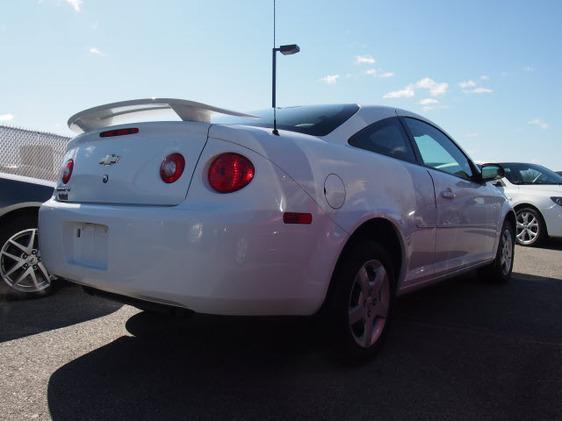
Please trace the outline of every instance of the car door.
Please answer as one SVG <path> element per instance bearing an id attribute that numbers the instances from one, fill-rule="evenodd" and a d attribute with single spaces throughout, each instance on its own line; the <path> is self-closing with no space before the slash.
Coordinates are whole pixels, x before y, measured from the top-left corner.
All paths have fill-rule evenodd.
<path id="1" fill-rule="evenodd" d="M 448 272 L 492 258 L 497 236 L 500 203 L 498 192 L 478 180 L 475 167 L 457 145 L 441 130 L 424 121 L 409 117 L 402 118 L 409 131 L 422 163 L 426 166 L 433 180 L 436 194 L 437 214 L 435 248 L 436 272 Z"/>
<path id="2" fill-rule="evenodd" d="M 425 167 L 419 165 L 412 145 L 407 133 L 397 117 L 391 117 L 379 121 L 358 132 L 349 139 L 349 145 L 389 157 L 389 163 L 394 167 L 394 171 L 400 172 L 404 179 L 409 181 L 411 188 L 406 185 L 387 180 L 385 185 L 389 192 L 395 198 L 393 208 L 403 223 L 403 232 L 405 239 L 406 271 L 402 286 L 406 286 L 431 277 L 433 272 L 436 210 L 434 196 L 434 189 L 432 180 Z M 380 179 L 373 179 L 372 185 L 380 185 Z M 403 197 L 405 192 L 413 192 L 407 198 Z M 373 160 L 373 165 L 381 164 L 379 160 Z M 372 200 L 377 201 L 376 195 Z"/>

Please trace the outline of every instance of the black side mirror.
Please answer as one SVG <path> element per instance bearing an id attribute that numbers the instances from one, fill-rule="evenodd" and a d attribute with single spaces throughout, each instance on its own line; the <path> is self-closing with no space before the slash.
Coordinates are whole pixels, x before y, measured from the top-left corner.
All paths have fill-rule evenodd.
<path id="1" fill-rule="evenodd" d="M 505 175 L 505 171 L 502 165 L 489 163 L 481 165 L 481 178 L 482 182 L 487 182 L 502 179 Z"/>

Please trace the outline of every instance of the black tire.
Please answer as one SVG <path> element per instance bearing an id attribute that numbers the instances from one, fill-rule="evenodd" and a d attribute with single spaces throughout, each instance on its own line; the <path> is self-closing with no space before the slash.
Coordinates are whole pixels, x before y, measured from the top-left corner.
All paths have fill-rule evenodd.
<path id="1" fill-rule="evenodd" d="M 547 237 L 547 232 L 543 217 L 536 209 L 529 207 L 522 207 L 516 211 L 516 219 L 518 228 L 516 230 L 516 240 L 519 245 L 532 247 L 541 244 Z M 532 217 L 537 224 L 529 225 L 526 227 L 522 227 L 521 224 L 526 224 L 526 221 L 530 221 Z M 531 237 L 535 231 L 536 229 L 536 235 L 532 240 Z M 526 230 L 526 233 L 521 231 Z"/>
<path id="2" fill-rule="evenodd" d="M 55 289 L 57 282 L 52 279 L 46 281 L 42 274 L 38 279 L 42 280 L 40 288 L 26 287 L 21 286 L 18 290 L 12 286 L 7 275 L 12 267 L 16 265 L 16 261 L 2 253 L 0 256 L 0 295 L 13 299 L 23 299 L 41 297 L 51 294 Z M 37 229 L 38 223 L 37 218 L 37 214 L 33 212 L 28 212 L 15 215 L 3 220 L 0 226 L 0 250 L 5 251 L 20 258 L 23 252 L 8 241 L 18 234 L 26 230 Z M 33 246 L 38 260 L 40 262 L 40 255 L 37 251 L 37 246 Z M 13 276 L 19 276 L 20 272 L 25 270 L 23 267 L 15 272 Z M 30 280 L 28 278 L 24 285 L 29 285 Z M 39 241 L 36 238 L 35 245 Z"/>
<path id="3" fill-rule="evenodd" d="M 511 277 L 514 262 L 515 240 L 515 235 L 513 226 L 511 222 L 506 220 L 503 225 L 502 228 L 496 256 L 493 262 L 489 265 L 483 268 L 481 272 L 485 280 L 494 283 L 505 283 L 509 281 Z M 508 255 L 510 256 L 509 261 L 506 261 Z"/>
<path id="4" fill-rule="evenodd" d="M 376 242 L 367 240 L 358 242 L 351 247 L 342 258 L 335 272 L 327 304 L 327 329 L 341 354 L 346 360 L 357 361 L 363 360 L 377 353 L 386 336 L 391 315 L 395 292 L 395 278 L 391 258 L 381 245 Z M 366 284 L 373 286 L 368 294 L 371 301 L 367 302 L 363 297 L 363 292 L 360 271 L 364 268 L 369 280 Z M 377 293 L 374 286 L 380 284 L 376 280 L 381 268 L 384 269 L 384 279 Z M 361 318 L 352 324 L 350 319 L 352 313 L 361 314 Z M 386 301 L 386 314 L 380 317 L 375 314 L 384 313 L 380 311 L 384 306 Z M 372 326 L 372 335 L 368 335 L 366 330 L 368 326 Z M 372 316 L 372 323 L 367 322 Z M 354 307 L 358 312 L 353 313 Z M 374 279 L 371 284 L 371 275 Z"/>

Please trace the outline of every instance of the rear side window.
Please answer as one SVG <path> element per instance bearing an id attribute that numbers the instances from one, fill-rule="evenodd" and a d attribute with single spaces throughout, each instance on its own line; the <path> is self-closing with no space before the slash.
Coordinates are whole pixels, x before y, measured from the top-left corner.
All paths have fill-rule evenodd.
<path id="1" fill-rule="evenodd" d="M 403 128 L 397 118 L 390 118 L 378 122 L 362 130 L 349 139 L 349 144 L 356 147 L 396 158 L 402 160 L 410 162 L 415 162 L 415 157 L 409 141 L 405 133 Z"/>

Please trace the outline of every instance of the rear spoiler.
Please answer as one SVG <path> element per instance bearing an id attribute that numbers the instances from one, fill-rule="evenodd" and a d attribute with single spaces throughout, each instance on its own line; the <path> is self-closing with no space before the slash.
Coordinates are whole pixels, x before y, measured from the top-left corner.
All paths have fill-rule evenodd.
<path id="1" fill-rule="evenodd" d="M 152 112 L 153 111 L 172 110 L 184 121 L 210 122 L 210 115 L 214 112 L 228 115 L 244 117 L 255 117 L 251 115 L 238 112 L 215 107 L 205 104 L 181 99 L 163 98 L 147 98 L 111 103 L 91 108 L 78 113 L 72 116 L 68 121 L 68 127 L 75 132 L 86 132 L 110 126 L 116 124 L 114 121 L 116 117 L 122 116 L 128 114 Z"/>

